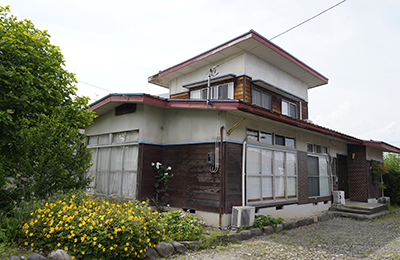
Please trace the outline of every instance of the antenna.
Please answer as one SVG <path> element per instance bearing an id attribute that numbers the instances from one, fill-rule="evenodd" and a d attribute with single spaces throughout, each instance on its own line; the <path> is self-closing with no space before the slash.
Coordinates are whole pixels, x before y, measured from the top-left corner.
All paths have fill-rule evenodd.
<path id="1" fill-rule="evenodd" d="M 212 78 L 218 75 L 220 73 L 216 71 L 217 66 L 213 66 L 209 71 L 208 76 L 207 94 L 207 106 L 212 106 L 212 102 L 210 101 L 211 93 L 211 89 L 210 85 L 211 79 Z"/>

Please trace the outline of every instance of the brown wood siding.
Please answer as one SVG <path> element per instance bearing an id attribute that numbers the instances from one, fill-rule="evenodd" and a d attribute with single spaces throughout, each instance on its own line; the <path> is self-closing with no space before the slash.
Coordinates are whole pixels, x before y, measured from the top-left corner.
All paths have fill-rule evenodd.
<path id="1" fill-rule="evenodd" d="M 237 77 L 234 84 L 234 99 L 241 100 L 243 101 L 244 93 L 243 83 L 244 81 L 244 77 Z"/>
<path id="2" fill-rule="evenodd" d="M 189 99 L 190 97 L 190 93 L 188 90 L 187 92 L 179 93 L 170 95 L 170 98 L 173 99 Z"/>
<path id="3" fill-rule="evenodd" d="M 138 197 L 137 195 L 138 200 L 142 201 L 147 199 L 151 200 L 154 196 L 155 189 L 154 184 L 155 186 L 155 171 L 150 164 L 160 162 L 162 163 L 162 146 L 154 145 L 143 144 L 139 144 L 138 173 L 138 184 L 137 191 Z"/>
<path id="4" fill-rule="evenodd" d="M 251 78 L 250 78 L 246 76 L 242 76 L 236 78 L 234 86 L 234 99 L 240 100 L 249 103 L 251 103 Z M 244 82 L 245 84 L 247 86 L 244 86 Z"/>
<path id="5" fill-rule="evenodd" d="M 281 113 L 281 102 L 282 98 L 276 94 L 272 94 L 272 111 L 274 112 Z"/>
<path id="6" fill-rule="evenodd" d="M 308 119 L 308 103 L 304 101 L 301 102 L 302 112 L 301 110 L 302 115 L 302 119 L 304 120 Z"/>
<path id="7" fill-rule="evenodd" d="M 163 150 L 163 163 L 170 165 L 172 168 L 171 174 L 175 174 L 169 185 L 171 189 L 169 193 L 169 202 L 172 207 L 184 208 L 198 210 L 204 210 L 214 212 L 219 212 L 220 188 L 220 177 L 219 172 L 215 173 L 210 173 L 209 168 L 206 162 L 207 152 L 214 152 L 214 144 L 193 144 L 191 145 L 177 145 L 165 146 Z"/>
<path id="8" fill-rule="evenodd" d="M 226 188 L 225 187 L 224 213 L 232 213 L 232 206 L 242 206 L 242 144 L 225 143 L 224 164 L 224 168 Z"/>
<path id="9" fill-rule="evenodd" d="M 337 155 L 337 168 L 338 186 L 338 190 L 344 191 L 345 193 L 345 198 L 348 199 L 349 197 L 348 178 L 347 160 L 347 156 L 343 155 Z"/>

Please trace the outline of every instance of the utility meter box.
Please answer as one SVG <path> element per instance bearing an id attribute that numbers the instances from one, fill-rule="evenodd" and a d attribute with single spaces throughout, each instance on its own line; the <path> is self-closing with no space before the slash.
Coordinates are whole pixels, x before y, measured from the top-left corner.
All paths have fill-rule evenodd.
<path id="1" fill-rule="evenodd" d="M 215 164 L 215 154 L 214 152 L 211 152 L 207 153 L 207 165 L 210 166 L 214 166 Z"/>

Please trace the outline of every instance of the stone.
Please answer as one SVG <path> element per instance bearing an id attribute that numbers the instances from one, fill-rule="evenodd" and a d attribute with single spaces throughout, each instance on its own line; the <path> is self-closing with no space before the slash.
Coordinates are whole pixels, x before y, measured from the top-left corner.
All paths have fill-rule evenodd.
<path id="1" fill-rule="evenodd" d="M 266 226 L 263 228 L 263 232 L 267 235 L 272 234 L 274 233 L 274 229 L 273 226 Z"/>
<path id="2" fill-rule="evenodd" d="M 228 236 L 225 234 L 221 234 L 223 235 L 219 235 L 215 236 L 215 242 L 218 243 L 222 243 L 220 242 L 224 243 L 228 241 Z"/>
<path id="3" fill-rule="evenodd" d="M 261 236 L 262 234 L 262 230 L 259 228 L 252 228 L 250 229 L 252 236 Z"/>
<path id="4" fill-rule="evenodd" d="M 241 238 L 241 240 L 246 240 L 251 239 L 252 235 L 250 230 L 243 230 L 240 232 Z"/>
<path id="5" fill-rule="evenodd" d="M 307 219 L 302 219 L 298 221 L 298 226 L 303 226 L 310 225 L 312 223 L 312 219 L 310 218 L 305 218 Z"/>
<path id="6" fill-rule="evenodd" d="M 238 233 L 234 232 L 236 233 L 229 233 L 227 234 L 228 240 L 228 241 L 237 242 L 235 241 L 240 241 L 241 239 L 241 235 L 242 234 Z"/>
<path id="7" fill-rule="evenodd" d="M 158 253 L 161 257 L 166 257 L 174 253 L 174 246 L 171 244 L 163 241 L 158 244 L 157 244 L 155 248 Z"/>
<path id="8" fill-rule="evenodd" d="M 173 242 L 170 243 L 174 246 L 176 252 L 183 253 L 189 252 L 188 251 L 188 249 L 182 244 L 178 242 L 173 241 Z"/>
<path id="9" fill-rule="evenodd" d="M 196 241 L 182 241 L 181 243 L 187 247 L 185 248 L 188 248 L 190 250 L 196 251 L 200 249 L 200 242 Z"/>
<path id="10" fill-rule="evenodd" d="M 158 255 L 157 251 L 154 248 L 150 247 L 146 250 L 145 254 L 146 258 L 146 259 L 150 259 L 153 260 L 157 259 Z"/>
<path id="11" fill-rule="evenodd" d="M 47 260 L 70 260 L 73 258 L 64 250 L 59 250 L 61 249 L 54 251 L 49 254 L 47 258 L 49 259 Z"/>
<path id="12" fill-rule="evenodd" d="M 299 225 L 297 221 L 291 221 L 293 222 L 284 223 L 283 226 L 284 230 L 289 230 L 297 228 Z"/>
<path id="13" fill-rule="evenodd" d="M 278 232 L 280 232 L 284 230 L 284 228 L 283 224 L 278 224 L 276 227 Z"/>
<path id="14" fill-rule="evenodd" d="M 315 216 L 310 219 L 312 219 L 312 223 L 318 223 L 318 218 L 319 217 Z"/>
<path id="15" fill-rule="evenodd" d="M 47 260 L 47 258 L 43 256 L 36 253 L 32 253 L 28 256 L 27 260 Z"/>
<path id="16" fill-rule="evenodd" d="M 22 260 L 24 259 L 18 256 L 13 256 L 8 259 L 10 260 Z"/>

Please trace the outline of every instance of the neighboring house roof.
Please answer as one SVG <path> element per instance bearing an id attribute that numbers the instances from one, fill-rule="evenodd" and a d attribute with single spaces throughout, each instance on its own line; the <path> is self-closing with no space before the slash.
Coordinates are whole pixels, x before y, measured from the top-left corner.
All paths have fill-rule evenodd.
<path id="1" fill-rule="evenodd" d="M 291 126 L 310 131 L 332 137 L 337 138 L 350 143 L 368 146 L 381 149 L 381 150 L 389 152 L 400 153 L 400 148 L 394 146 L 383 142 L 373 141 L 365 141 L 312 123 L 283 115 L 261 107 L 243 102 L 239 100 L 213 100 L 213 106 L 210 108 L 205 100 L 186 99 L 166 99 L 146 94 L 142 94 L 110 94 L 95 102 L 89 105 L 89 110 L 95 111 L 97 115 L 101 115 L 122 104 L 127 103 L 143 103 L 170 108 L 176 108 L 189 109 L 193 108 L 200 109 L 212 109 L 229 111 L 243 115 L 261 117 L 283 123 Z"/>
<path id="2" fill-rule="evenodd" d="M 239 55 L 248 52 L 260 58 L 306 83 L 311 88 L 326 84 L 328 83 L 328 79 L 304 63 L 251 29 L 250 31 L 212 49 L 158 73 L 148 78 L 148 82 L 164 87 L 169 88 L 169 82 L 174 79 L 194 71 L 205 66 L 210 66 L 210 68 L 217 62 L 224 60 L 234 55 Z"/>

